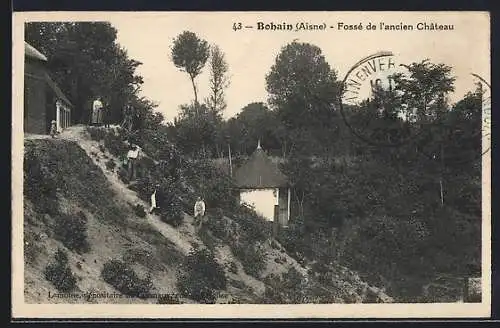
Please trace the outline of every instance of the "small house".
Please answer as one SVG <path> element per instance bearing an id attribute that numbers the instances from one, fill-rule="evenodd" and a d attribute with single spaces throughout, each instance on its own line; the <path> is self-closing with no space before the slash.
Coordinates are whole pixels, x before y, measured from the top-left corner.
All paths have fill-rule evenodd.
<path id="1" fill-rule="evenodd" d="M 29 44 L 25 41 L 25 52 L 24 61 L 25 65 L 24 74 L 24 132 L 35 134 L 47 134 L 50 130 L 51 121 L 56 120 L 58 131 L 62 131 L 65 128 L 71 125 L 71 110 L 73 106 L 50 76 L 47 67 L 47 59 L 45 55 Z"/>
<path id="2" fill-rule="evenodd" d="M 290 190 L 287 178 L 279 169 L 277 164 L 273 163 L 262 148 L 259 141 L 257 148 L 247 161 L 240 166 L 234 173 L 234 179 L 239 191 L 240 203 L 251 207 L 259 214 L 268 220 L 276 222 L 283 227 L 287 227 L 290 217 Z"/>

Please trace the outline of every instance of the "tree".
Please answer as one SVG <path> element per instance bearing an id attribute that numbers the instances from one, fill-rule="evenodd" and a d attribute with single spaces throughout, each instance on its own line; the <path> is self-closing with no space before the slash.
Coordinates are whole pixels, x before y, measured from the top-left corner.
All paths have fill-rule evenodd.
<path id="1" fill-rule="evenodd" d="M 201 72 L 205 64 L 209 57 L 209 46 L 207 41 L 200 39 L 195 33 L 188 31 L 184 31 L 174 40 L 171 55 L 172 60 L 175 66 L 188 74 L 192 83 L 194 94 L 194 100 L 196 107 L 198 104 L 198 97 L 195 79 Z"/>
<path id="2" fill-rule="evenodd" d="M 395 86 L 394 90 L 400 94 L 402 106 L 408 120 L 413 121 L 417 120 L 421 123 L 429 122 L 437 118 L 439 110 L 443 108 L 439 105 L 439 101 L 443 101 L 443 96 L 454 90 L 454 85 L 455 77 L 451 76 L 451 67 L 444 64 L 436 64 L 432 63 L 428 60 L 424 60 L 418 63 L 413 63 L 407 66 L 408 74 L 397 73 L 392 76 Z"/>
<path id="3" fill-rule="evenodd" d="M 336 73 L 326 61 L 319 47 L 306 43 L 300 43 L 295 41 L 282 48 L 270 72 L 266 77 L 266 89 L 269 94 L 269 102 L 279 113 L 281 118 L 288 128 L 311 126 L 320 126 L 330 122 L 339 90 L 339 84 L 336 79 Z"/>
<path id="4" fill-rule="evenodd" d="M 252 103 L 245 106 L 236 117 L 229 119 L 226 125 L 226 130 L 233 149 L 238 153 L 244 154 L 248 155 L 254 151 L 259 138 L 263 147 L 268 151 L 280 149 L 280 144 L 277 138 L 277 131 L 281 125 L 274 112 L 269 109 L 266 105 L 260 102 Z"/>
<path id="5" fill-rule="evenodd" d="M 216 45 L 211 46 L 211 55 L 209 63 L 210 75 L 209 83 L 210 85 L 210 95 L 206 102 L 209 108 L 216 113 L 220 113 L 226 108 L 227 104 L 226 105 L 224 90 L 229 86 L 230 82 L 228 75 L 227 75 L 229 67 L 225 59 L 225 56 L 221 49 Z"/>
<path id="6" fill-rule="evenodd" d="M 71 22 L 66 23 L 52 22 L 35 22 L 26 24 L 25 40 L 46 55 L 48 59 L 48 67 L 52 76 L 73 104 L 72 119 L 74 123 L 87 123 L 90 117 L 91 100 L 97 96 L 101 96 L 111 112 L 111 122 L 116 123 L 122 121 L 122 109 L 127 100 L 134 95 L 144 80 L 134 72 L 141 63 L 128 58 L 127 52 L 116 43 L 116 30 L 109 23 L 97 22 Z"/>
<path id="7" fill-rule="evenodd" d="M 222 123 L 222 118 L 213 112 L 205 105 L 193 105 L 182 105 L 180 114 L 174 119 L 175 133 L 175 137 L 178 145 L 185 153 L 197 156 L 205 157 L 215 152 L 216 144 L 218 136 L 218 132 Z"/>

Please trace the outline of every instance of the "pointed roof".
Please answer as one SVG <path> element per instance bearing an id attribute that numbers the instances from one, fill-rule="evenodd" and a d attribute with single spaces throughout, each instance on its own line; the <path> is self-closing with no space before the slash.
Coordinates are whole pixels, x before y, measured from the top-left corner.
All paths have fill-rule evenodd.
<path id="1" fill-rule="evenodd" d="M 239 188 L 253 189 L 272 188 L 282 187 L 287 185 L 287 178 L 279 169 L 277 165 L 273 163 L 262 148 L 259 140 L 257 148 L 248 160 L 248 161 L 235 171 L 234 178 L 236 183 Z"/>

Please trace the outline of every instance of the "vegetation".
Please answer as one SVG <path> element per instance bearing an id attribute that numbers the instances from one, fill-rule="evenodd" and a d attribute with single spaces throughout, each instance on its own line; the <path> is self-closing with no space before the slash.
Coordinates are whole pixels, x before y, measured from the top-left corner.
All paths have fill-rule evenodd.
<path id="1" fill-rule="evenodd" d="M 155 187 L 159 190 L 160 218 L 174 227 L 182 222 L 183 213 L 192 214 L 192 206 L 197 196 L 204 196 L 209 212 L 208 229 L 212 237 L 227 242 L 247 273 L 258 276 L 264 266 L 264 257 L 258 245 L 271 237 L 271 227 L 253 211 L 239 207 L 232 179 L 212 163 L 230 148 L 236 161 L 252 153 L 259 138 L 268 153 L 280 157 L 282 171 L 287 174 L 292 185 L 292 215 L 289 228 L 280 230 L 278 238 L 283 247 L 301 263 L 316 263 L 325 283 L 329 280 L 332 261 L 357 270 L 369 282 L 385 288 L 400 301 L 410 301 L 422 296 L 424 288 L 443 275 L 456 277 L 479 272 L 481 265 L 481 107 L 483 92 L 480 85 L 454 104 L 447 101 L 456 81 L 450 66 L 425 60 L 407 65 L 407 73 L 392 75 L 393 87 L 390 91 L 374 87 L 373 98 L 351 107 L 339 102 L 343 89 L 336 72 L 316 45 L 295 41 L 283 46 L 266 77 L 269 107 L 261 103 L 248 104 L 234 117 L 226 121 L 222 117 L 225 106 L 224 93 L 228 85 L 228 66 L 222 50 L 186 30 L 174 40 L 171 55 L 172 64 L 189 75 L 194 93 L 194 103 L 180 104 L 180 113 L 173 124 L 162 124 L 163 117 L 154 111 L 156 104 L 135 94 L 143 79 L 134 73 L 140 63 L 128 58 L 126 52 L 116 44 L 116 31 L 107 23 L 28 23 L 25 39 L 47 54 L 56 79 L 76 105 L 74 120 L 85 123 L 86 101 L 101 92 L 112 109 L 113 122 L 121 123 L 123 106 L 129 102 L 133 108 L 133 127 L 114 133 L 104 133 L 98 128 L 88 128 L 92 139 L 101 141 L 111 154 L 120 157 L 126 153 L 127 141 L 136 143 L 156 161 L 145 165 L 147 172 L 133 187 L 147 203 Z M 24 170 L 25 193 L 40 213 L 58 214 L 57 194 L 80 198 L 93 214 L 113 211 L 112 207 L 92 181 L 105 178 L 101 174 L 87 169 L 76 172 L 65 166 L 73 150 L 55 143 L 46 149 L 34 147 L 27 140 Z M 181 277 L 180 284 L 186 296 L 199 301 L 212 302 L 224 283 L 211 281 L 193 267 L 208 267 L 222 281 L 216 264 L 208 253 L 197 251 L 186 264 L 189 274 Z M 210 96 L 200 102 L 196 81 L 207 63 L 210 71 Z M 302 296 L 280 294 L 286 283 L 280 280 L 267 292 L 272 299 L 290 302 Z M 126 168 L 120 167 L 117 173 L 127 183 Z M 350 299 L 348 295 L 326 295 L 322 298 Z M 79 92 L 70 89 L 78 76 Z M 84 185 L 75 177 L 83 177 L 90 182 Z M 72 163 L 71 167 L 88 167 L 83 163 Z M 89 49 L 86 57 L 80 49 Z"/>
<path id="2" fill-rule="evenodd" d="M 116 162 L 113 160 L 112 159 L 108 160 L 105 164 L 106 168 L 107 169 L 111 171 L 115 171 L 114 170 L 116 166 Z"/>
<path id="3" fill-rule="evenodd" d="M 103 280 L 114 287 L 119 291 L 124 294 L 132 297 L 147 298 L 153 286 L 150 275 L 144 278 L 140 278 L 133 269 L 123 262 L 118 260 L 110 260 L 104 264 L 101 273 Z"/>
<path id="4" fill-rule="evenodd" d="M 44 272 L 45 278 L 49 281 L 56 287 L 58 291 L 63 292 L 69 292 L 73 291 L 77 287 L 76 284 L 77 279 L 73 274 L 70 267 L 69 267 L 67 254 L 62 249 L 58 249 L 54 256 L 55 261 L 47 265 Z"/>
<path id="5" fill-rule="evenodd" d="M 201 303 L 215 303 L 219 291 L 225 289 L 227 284 L 227 279 L 222 266 L 215 261 L 212 253 L 206 249 L 195 249 L 187 256 L 183 266 L 183 271 L 178 278 L 177 287 L 181 294 L 186 297 Z"/>
<path id="6" fill-rule="evenodd" d="M 55 237 L 61 241 L 67 248 L 81 254 L 90 251 L 90 245 L 87 239 L 87 223 L 88 219 L 84 213 L 81 210 L 76 217 L 68 215 L 60 215 L 56 217 L 55 226 Z"/>

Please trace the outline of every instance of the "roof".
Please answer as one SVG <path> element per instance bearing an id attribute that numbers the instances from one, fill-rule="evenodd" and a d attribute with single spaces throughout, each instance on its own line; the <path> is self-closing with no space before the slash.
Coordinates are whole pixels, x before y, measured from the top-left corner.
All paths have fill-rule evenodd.
<path id="1" fill-rule="evenodd" d="M 25 57 L 36 59 L 42 61 L 48 61 L 47 57 L 35 48 L 25 41 L 24 43 L 25 47 Z"/>
<path id="2" fill-rule="evenodd" d="M 73 107 L 72 103 L 71 103 L 60 89 L 56 83 L 55 83 L 47 72 L 44 72 L 44 77 L 47 83 L 52 90 L 53 90 L 57 97 L 59 99 L 66 103 L 68 106 Z"/>
<path id="3" fill-rule="evenodd" d="M 281 172 L 276 164 L 272 162 L 265 152 L 260 146 L 260 141 L 258 146 L 254 153 L 250 157 L 247 162 L 235 171 L 234 177 L 236 184 L 239 188 L 252 189 L 274 188 L 286 186 L 288 181 L 285 175 Z"/>

